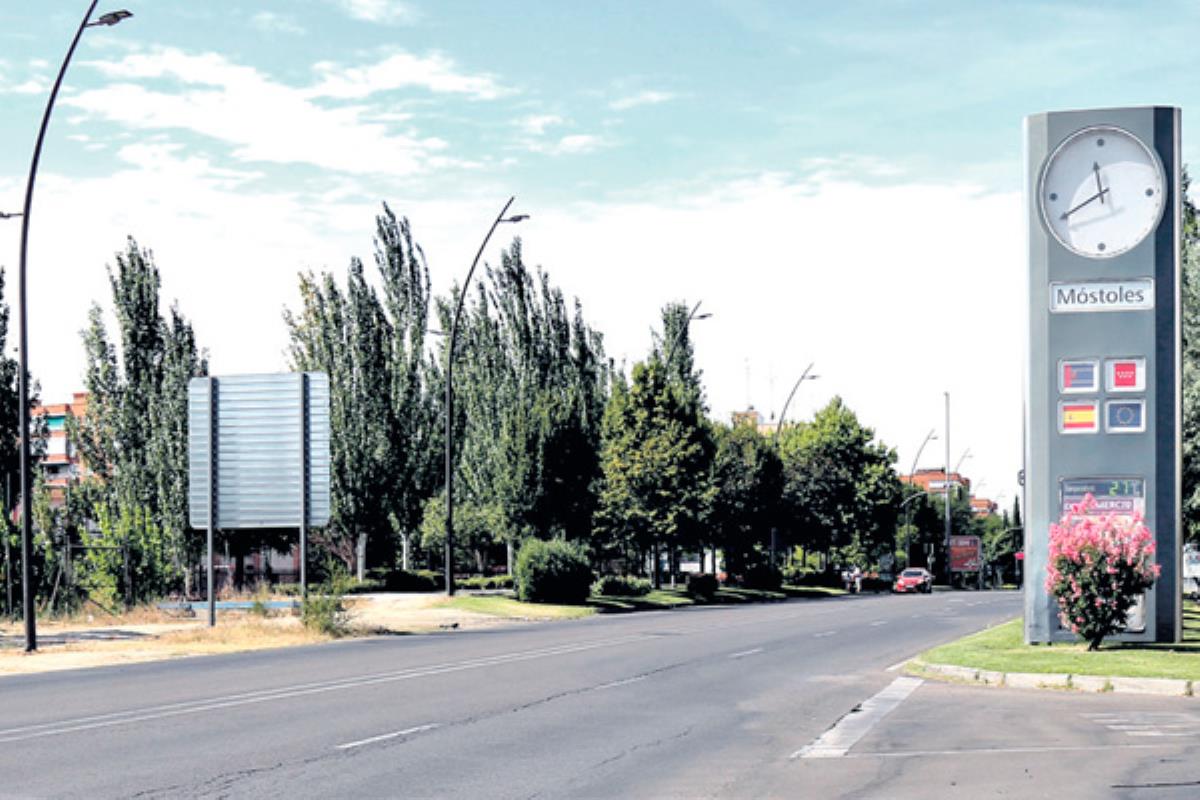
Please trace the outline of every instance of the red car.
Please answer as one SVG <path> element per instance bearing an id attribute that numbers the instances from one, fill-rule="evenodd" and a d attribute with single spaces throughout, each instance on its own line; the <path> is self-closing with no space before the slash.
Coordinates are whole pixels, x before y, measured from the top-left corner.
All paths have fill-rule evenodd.
<path id="1" fill-rule="evenodd" d="M 914 592 L 931 593 L 933 588 L 933 575 L 924 568 L 910 568 L 904 570 L 896 579 L 892 591 L 899 593 Z"/>

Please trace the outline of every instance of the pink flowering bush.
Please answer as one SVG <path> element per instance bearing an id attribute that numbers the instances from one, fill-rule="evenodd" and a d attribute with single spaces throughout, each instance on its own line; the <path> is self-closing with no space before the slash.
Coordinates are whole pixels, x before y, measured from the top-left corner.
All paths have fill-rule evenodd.
<path id="1" fill-rule="evenodd" d="M 1063 623 L 1089 643 L 1088 650 L 1096 650 L 1105 637 L 1119 633 L 1125 629 L 1127 616 L 1140 594 L 1152 586 L 1161 569 L 1153 563 L 1156 543 L 1139 515 L 1128 516 L 1112 514 L 1088 515 L 1097 503 L 1090 493 L 1056 524 L 1051 524 L 1046 589 L 1057 598 Z"/>

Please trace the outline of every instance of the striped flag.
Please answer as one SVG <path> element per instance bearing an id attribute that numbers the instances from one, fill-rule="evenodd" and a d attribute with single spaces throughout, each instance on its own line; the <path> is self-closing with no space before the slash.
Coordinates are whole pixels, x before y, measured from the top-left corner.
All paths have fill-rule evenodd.
<path id="1" fill-rule="evenodd" d="M 1064 403 L 1061 407 L 1061 427 L 1062 431 L 1084 432 L 1095 431 L 1098 427 L 1098 420 L 1097 405 L 1094 401 L 1084 403 Z"/>
<path id="2" fill-rule="evenodd" d="M 1061 363 L 1061 388 L 1065 391 L 1094 391 L 1097 387 L 1097 365 L 1095 361 L 1066 361 Z"/>

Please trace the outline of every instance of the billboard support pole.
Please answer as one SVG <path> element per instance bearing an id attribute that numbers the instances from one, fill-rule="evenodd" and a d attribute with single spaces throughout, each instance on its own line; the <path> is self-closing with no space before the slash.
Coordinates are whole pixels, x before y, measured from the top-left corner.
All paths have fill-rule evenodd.
<path id="1" fill-rule="evenodd" d="M 216 501 L 216 478 L 217 474 L 216 453 L 217 422 L 216 417 L 216 379 L 210 375 L 208 382 L 209 421 L 208 442 L 208 457 L 209 464 L 207 532 L 207 587 L 208 623 L 211 628 L 216 626 L 216 618 L 214 583 L 215 562 L 214 555 L 214 540 Z"/>
<path id="2" fill-rule="evenodd" d="M 308 412 L 309 398 L 307 373 L 301 372 L 299 375 L 300 399 L 300 515 L 299 538 L 300 558 L 299 576 L 302 598 L 307 598 L 306 564 L 307 554 L 308 498 Z"/>

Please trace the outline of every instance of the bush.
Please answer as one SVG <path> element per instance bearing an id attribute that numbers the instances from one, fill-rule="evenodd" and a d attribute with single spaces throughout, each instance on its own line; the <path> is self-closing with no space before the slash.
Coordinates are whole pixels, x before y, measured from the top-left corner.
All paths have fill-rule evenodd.
<path id="1" fill-rule="evenodd" d="M 494 576 L 473 576 L 457 582 L 458 586 L 465 589 L 488 590 L 492 590 L 513 589 L 515 581 L 512 575 L 496 575 Z"/>
<path id="2" fill-rule="evenodd" d="M 520 600 L 530 602 L 580 604 L 587 600 L 590 592 L 593 576 L 583 549 L 580 545 L 556 539 L 547 541 L 529 539 L 522 545 L 516 561 L 515 574 L 517 595 Z"/>
<path id="3" fill-rule="evenodd" d="M 347 588 L 347 594 L 363 594 L 376 593 L 382 591 L 386 588 L 383 580 L 376 578 L 368 578 L 362 581 L 353 580 Z"/>
<path id="4" fill-rule="evenodd" d="M 334 572 L 327 581 L 311 590 L 302 604 L 301 615 L 302 622 L 306 628 L 327 635 L 336 637 L 344 635 L 349 629 L 349 615 L 345 607 L 344 598 L 351 581 L 345 573 Z"/>
<path id="5" fill-rule="evenodd" d="M 719 583 L 716 575 L 705 573 L 689 574 L 687 584 L 687 592 L 690 596 L 707 601 L 712 599 L 715 595 L 719 587 Z"/>
<path id="6" fill-rule="evenodd" d="M 1096 650 L 1105 637 L 1122 632 L 1126 628 L 1128 614 L 1140 594 L 1150 588 L 1159 574 L 1160 566 L 1152 563 L 1155 550 L 1154 538 L 1138 514 L 1128 517 L 1112 514 L 1090 515 L 1097 503 L 1089 493 L 1056 524 L 1051 524 L 1046 588 L 1057 600 L 1064 625 L 1088 642 L 1088 651 Z"/>
<path id="7" fill-rule="evenodd" d="M 605 575 L 595 582 L 591 589 L 592 594 L 597 595 L 632 597 L 645 596 L 651 591 L 652 585 L 650 581 L 646 579 L 630 576 Z"/>
<path id="8" fill-rule="evenodd" d="M 444 589 L 444 577 L 442 573 L 429 570 L 422 570 L 408 571 L 401 569 L 376 569 L 369 572 L 372 581 L 379 581 L 385 591 L 394 592 L 429 592 L 440 591 Z"/>
<path id="9" fill-rule="evenodd" d="M 747 568 L 741 579 L 741 585 L 748 589 L 775 591 L 782 587 L 782 577 L 779 570 L 767 564 L 756 564 Z"/>

